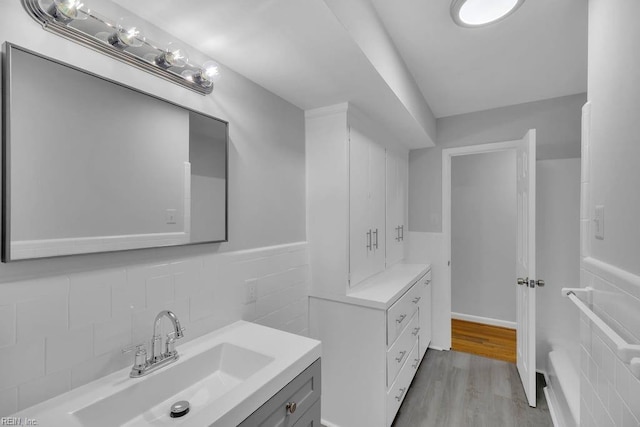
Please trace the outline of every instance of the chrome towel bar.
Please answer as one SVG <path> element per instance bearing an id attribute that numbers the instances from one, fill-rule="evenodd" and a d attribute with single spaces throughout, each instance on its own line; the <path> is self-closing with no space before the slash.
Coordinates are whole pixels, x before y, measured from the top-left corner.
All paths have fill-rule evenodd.
<path id="1" fill-rule="evenodd" d="M 585 288 L 562 288 L 562 292 L 563 296 L 568 297 L 593 323 L 596 327 L 602 331 L 605 335 L 613 344 L 613 349 L 618 358 L 625 363 L 630 365 L 630 370 L 636 378 L 640 378 L 640 345 L 636 344 L 630 344 L 616 332 L 600 317 L 586 304 L 576 294 L 585 294 L 590 304 L 592 300 L 592 294 L 594 289 L 590 287 Z"/>

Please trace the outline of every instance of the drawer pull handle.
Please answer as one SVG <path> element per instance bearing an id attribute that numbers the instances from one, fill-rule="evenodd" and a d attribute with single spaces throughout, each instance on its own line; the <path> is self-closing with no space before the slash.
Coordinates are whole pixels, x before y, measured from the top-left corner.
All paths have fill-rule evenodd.
<path id="1" fill-rule="evenodd" d="M 431 283 L 431 279 L 427 279 L 425 282 L 425 285 L 429 285 Z"/>
<path id="2" fill-rule="evenodd" d="M 400 315 L 396 321 L 398 323 L 402 323 L 406 317 L 406 314 L 401 314 L 403 315 Z"/>
<path id="3" fill-rule="evenodd" d="M 396 360 L 399 364 L 402 361 L 407 352 L 406 351 L 402 351 L 400 352 L 398 357 L 396 357 Z"/>
<path id="4" fill-rule="evenodd" d="M 419 359 L 414 359 L 415 363 L 416 364 L 412 365 L 412 368 L 417 369 L 417 368 L 419 364 Z"/>
<path id="5" fill-rule="evenodd" d="M 419 297 L 416 297 L 415 300 L 414 298 L 412 302 L 416 304 L 421 300 L 421 297 L 417 296 Z"/>
<path id="6" fill-rule="evenodd" d="M 418 327 L 414 328 L 414 329 L 412 333 L 413 336 L 417 336 L 418 332 L 419 334 L 420 328 L 421 327 Z"/>
<path id="7" fill-rule="evenodd" d="M 403 388 L 399 389 L 400 393 L 397 397 L 396 395 L 395 397 L 397 401 L 401 401 L 404 394 L 405 394 L 406 390 L 406 388 Z"/>
<path id="8" fill-rule="evenodd" d="M 289 402 L 286 404 L 286 408 L 287 414 L 294 414 L 297 408 L 297 403 L 295 402 Z"/>

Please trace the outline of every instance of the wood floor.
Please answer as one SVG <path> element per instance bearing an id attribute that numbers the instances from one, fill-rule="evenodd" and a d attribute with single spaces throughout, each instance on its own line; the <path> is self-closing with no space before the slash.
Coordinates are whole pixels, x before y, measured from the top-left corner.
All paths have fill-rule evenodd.
<path id="1" fill-rule="evenodd" d="M 439 351 L 429 349 L 425 356 L 394 422 L 392 427 L 538 427 L 553 426 L 542 388 L 545 380 L 539 376 L 538 381 L 537 408 L 529 407 L 515 364 L 454 351 Z"/>
<path id="2" fill-rule="evenodd" d="M 478 355 L 508 362 L 516 363 L 516 330 L 512 329 L 488 325 L 467 321 L 452 319 L 452 350 Z"/>

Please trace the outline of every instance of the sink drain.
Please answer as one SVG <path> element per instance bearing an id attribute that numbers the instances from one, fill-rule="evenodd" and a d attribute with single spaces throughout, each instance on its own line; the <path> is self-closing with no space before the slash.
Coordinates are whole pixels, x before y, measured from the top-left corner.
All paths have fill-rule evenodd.
<path id="1" fill-rule="evenodd" d="M 181 417 L 185 415 L 189 412 L 190 408 L 190 405 L 188 401 L 179 401 L 174 403 L 171 407 L 170 416 L 173 418 L 177 418 Z"/>

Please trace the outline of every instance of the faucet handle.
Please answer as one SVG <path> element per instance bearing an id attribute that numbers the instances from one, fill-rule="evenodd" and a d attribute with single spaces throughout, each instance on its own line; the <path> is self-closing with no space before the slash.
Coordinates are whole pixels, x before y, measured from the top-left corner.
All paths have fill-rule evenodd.
<path id="1" fill-rule="evenodd" d="M 145 343 L 140 343 L 138 344 L 131 345 L 122 349 L 122 353 L 129 353 L 135 349 L 135 358 L 134 367 L 138 368 L 142 367 L 146 364 L 147 360 L 147 356 L 146 345 Z"/>
<path id="2" fill-rule="evenodd" d="M 167 335 L 165 343 L 165 353 L 168 354 L 173 354 L 175 351 L 175 345 L 176 337 L 175 339 L 176 334 L 175 332 L 171 332 L 167 334 Z"/>
<path id="3" fill-rule="evenodd" d="M 138 344 L 134 344 L 127 346 L 122 349 L 122 353 L 128 353 L 134 351 L 132 350 L 136 350 L 136 353 L 141 352 L 145 352 L 146 354 L 146 344 L 144 343 L 140 343 Z"/>

